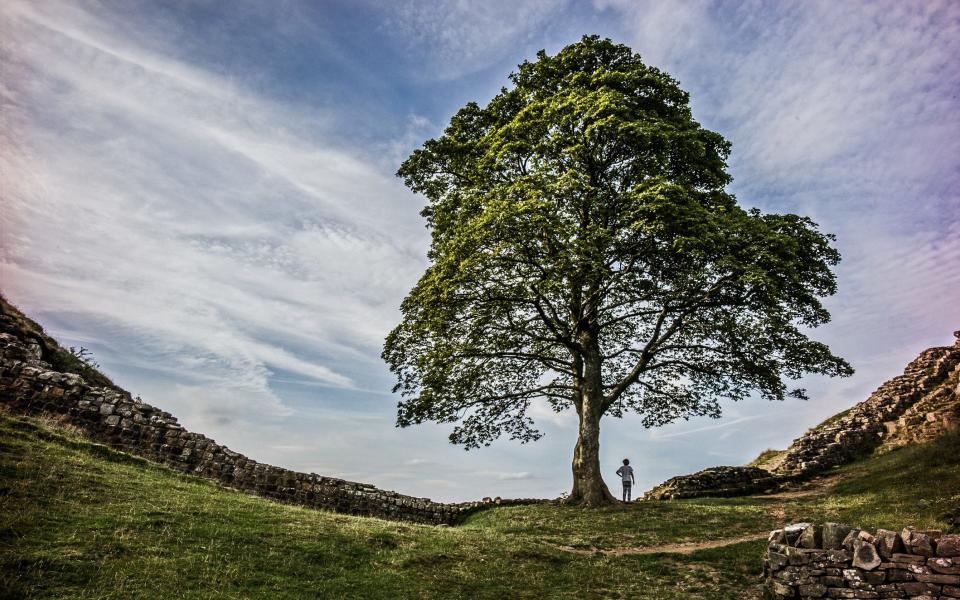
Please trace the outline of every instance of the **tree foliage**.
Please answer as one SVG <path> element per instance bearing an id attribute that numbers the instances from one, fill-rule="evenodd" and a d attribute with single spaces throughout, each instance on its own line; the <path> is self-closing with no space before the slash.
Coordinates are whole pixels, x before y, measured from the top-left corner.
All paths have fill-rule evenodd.
<path id="1" fill-rule="evenodd" d="M 731 145 L 719 134 L 702 128 L 692 117 L 688 95 L 670 75 L 644 64 L 629 48 L 592 35 L 550 57 L 543 51 L 510 75 L 511 87 L 502 89 L 485 107 L 471 102 L 455 113 L 441 137 L 427 141 L 401 165 L 397 175 L 429 201 L 423 213 L 431 230 L 430 265 L 402 304 L 403 320 L 386 339 L 383 356 L 397 377 L 399 426 L 432 421 L 456 424 L 450 440 L 473 448 L 505 435 L 525 442 L 541 436 L 526 411 L 536 399 L 546 399 L 555 410 L 576 409 L 584 422 L 587 403 L 598 417 L 637 411 L 648 428 L 697 415 L 720 416 L 720 399 L 740 400 L 753 393 L 774 401 L 805 394 L 783 383 L 808 373 L 850 375 L 850 366 L 804 332 L 830 320 L 820 299 L 837 291 L 833 268 L 841 257 L 808 217 L 744 210 L 724 188 L 732 181 L 725 167 Z"/>

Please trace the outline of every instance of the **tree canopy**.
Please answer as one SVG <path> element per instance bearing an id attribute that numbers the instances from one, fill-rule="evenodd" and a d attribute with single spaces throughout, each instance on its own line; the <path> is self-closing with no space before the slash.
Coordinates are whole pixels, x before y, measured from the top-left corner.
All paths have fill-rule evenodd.
<path id="1" fill-rule="evenodd" d="M 510 75 L 511 87 L 502 89 L 485 107 L 471 101 L 454 115 L 442 136 L 426 141 L 397 171 L 408 187 L 426 197 L 425 217 L 432 236 L 429 267 L 401 305 L 403 320 L 387 337 L 382 355 L 397 377 L 398 426 L 429 422 L 455 423 L 450 440 L 474 448 L 504 435 L 526 442 L 541 436 L 527 412 L 533 401 L 546 400 L 556 410 L 575 409 L 580 418 L 580 439 L 575 452 L 573 501 L 599 505 L 611 499 L 598 473 L 599 419 L 637 411 L 648 428 L 699 415 L 719 416 L 722 399 L 740 400 L 753 393 L 772 401 L 805 394 L 784 383 L 808 373 L 850 375 L 852 368 L 806 332 L 831 319 L 820 299 L 837 291 L 833 267 L 841 260 L 831 241 L 808 217 L 742 209 L 727 190 L 729 142 L 693 120 L 688 95 L 670 75 L 647 65 L 627 47 L 590 35 L 551 56 L 542 51 Z"/>

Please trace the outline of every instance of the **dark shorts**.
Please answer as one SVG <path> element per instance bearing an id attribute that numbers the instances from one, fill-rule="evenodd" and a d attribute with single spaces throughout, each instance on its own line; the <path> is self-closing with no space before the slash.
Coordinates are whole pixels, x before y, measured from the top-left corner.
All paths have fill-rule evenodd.
<path id="1" fill-rule="evenodd" d="M 626 489 L 630 489 L 632 485 L 633 484 L 629 481 L 622 481 L 623 488 Z"/>

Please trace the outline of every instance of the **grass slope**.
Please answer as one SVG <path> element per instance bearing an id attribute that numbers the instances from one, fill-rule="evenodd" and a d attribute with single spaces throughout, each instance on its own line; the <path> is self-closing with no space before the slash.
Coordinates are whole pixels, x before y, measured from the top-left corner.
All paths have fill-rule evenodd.
<path id="1" fill-rule="evenodd" d="M 760 555 L 765 542 L 757 540 L 686 554 L 620 554 L 611 550 L 644 548 L 672 543 L 726 538 L 767 531 L 787 521 L 836 520 L 871 526 L 899 527 L 908 523 L 923 527 L 943 527 L 940 515 L 960 504 L 960 435 L 952 434 L 924 446 L 908 447 L 840 469 L 834 483 L 811 495 L 770 498 L 709 499 L 640 503 L 597 511 L 542 505 L 498 508 L 473 515 L 461 528 L 439 528 L 344 516 L 281 505 L 233 492 L 93 443 L 55 423 L 0 414 L 0 597 L 73 598 L 622 598 L 655 599 L 692 598 L 759 598 Z"/>

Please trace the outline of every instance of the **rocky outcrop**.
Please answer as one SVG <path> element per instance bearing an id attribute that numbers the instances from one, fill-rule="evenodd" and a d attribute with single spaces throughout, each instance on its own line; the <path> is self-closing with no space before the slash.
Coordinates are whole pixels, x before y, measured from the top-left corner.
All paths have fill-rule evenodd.
<path id="1" fill-rule="evenodd" d="M 768 464 L 776 464 L 770 470 L 751 467 L 719 467 L 671 479 L 645 493 L 645 499 L 667 499 L 706 496 L 736 496 L 774 489 L 785 483 L 800 481 L 870 453 L 884 444 L 894 445 L 924 441 L 946 431 L 960 427 L 960 331 L 954 333 L 957 340 L 954 346 L 928 349 L 906 367 L 904 373 L 883 384 L 866 400 L 797 438 L 786 451 Z"/>
<path id="2" fill-rule="evenodd" d="M 899 532 L 879 529 L 873 533 L 837 523 L 818 525 L 802 523 L 771 532 L 763 561 L 764 582 L 768 597 L 778 600 L 805 598 L 919 598 L 925 600 L 960 598 L 960 535 L 947 535 L 935 530 L 921 531 L 907 526 Z"/>
<path id="3" fill-rule="evenodd" d="M 93 440 L 165 465 L 179 471 L 211 479 L 225 486 L 282 502 L 342 513 L 432 524 L 454 524 L 469 513 L 490 505 L 530 503 L 537 500 L 516 500 L 486 499 L 482 502 L 447 504 L 379 489 L 373 486 L 310 473 L 302 473 L 258 462 L 221 445 L 201 434 L 185 430 L 171 414 L 143 402 L 103 378 L 106 385 L 94 385 L 81 375 L 57 370 L 45 359 L 63 351 L 34 324 L 4 301 L 0 307 L 0 395 L 0 402 L 13 412 L 29 415 L 54 415 L 80 428 Z"/>

